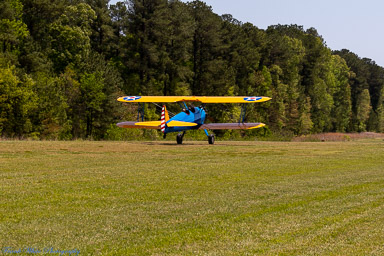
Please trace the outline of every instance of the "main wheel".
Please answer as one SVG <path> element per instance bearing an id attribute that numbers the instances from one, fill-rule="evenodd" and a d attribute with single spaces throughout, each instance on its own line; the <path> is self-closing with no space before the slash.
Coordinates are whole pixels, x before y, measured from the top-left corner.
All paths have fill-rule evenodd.
<path id="1" fill-rule="evenodd" d="M 176 138 L 177 142 L 177 144 L 182 144 L 183 138 L 182 134 L 178 134 Z"/>
<path id="2" fill-rule="evenodd" d="M 209 134 L 208 139 L 209 144 L 214 144 L 215 139 L 214 135 L 210 135 Z"/>

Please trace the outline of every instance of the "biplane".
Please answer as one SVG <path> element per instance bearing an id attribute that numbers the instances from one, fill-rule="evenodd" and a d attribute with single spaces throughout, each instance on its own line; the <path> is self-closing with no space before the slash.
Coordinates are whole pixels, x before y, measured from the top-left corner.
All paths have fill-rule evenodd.
<path id="1" fill-rule="evenodd" d="M 247 104 L 251 103 L 264 102 L 269 100 L 272 98 L 259 96 L 175 96 L 124 96 L 116 99 L 121 102 L 134 103 L 139 103 L 138 114 L 138 118 L 137 122 L 133 121 L 129 121 L 117 123 L 117 126 L 124 128 L 158 129 L 160 129 L 164 135 L 164 139 L 167 133 L 179 132 L 176 138 L 177 144 L 182 144 L 185 132 L 189 130 L 204 130 L 205 134 L 207 135 L 209 144 L 214 144 L 215 139 L 214 134 L 209 134 L 207 130 L 230 129 L 253 129 L 265 126 L 263 123 L 244 123 Z M 238 123 L 204 123 L 206 115 L 205 105 L 210 103 L 241 103 L 242 105 L 240 118 Z M 144 103 L 178 103 L 182 109 L 182 111 L 170 118 L 165 105 L 162 106 L 161 117 L 159 121 L 144 121 Z M 196 107 L 190 104 L 200 105 L 200 107 Z M 189 102 L 190 106 L 187 105 Z"/>

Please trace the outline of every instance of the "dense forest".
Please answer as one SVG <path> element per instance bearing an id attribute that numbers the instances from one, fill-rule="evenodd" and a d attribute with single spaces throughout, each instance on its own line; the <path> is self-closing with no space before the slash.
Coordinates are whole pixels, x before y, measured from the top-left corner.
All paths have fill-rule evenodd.
<path id="1" fill-rule="evenodd" d="M 116 121 L 135 120 L 136 104 L 126 106 L 116 101 L 118 96 L 127 95 L 248 95 L 268 96 L 274 98 L 267 103 L 253 104 L 248 109 L 246 121 L 266 122 L 267 127 L 258 131 L 226 132 L 218 135 L 225 136 L 262 136 L 275 135 L 290 136 L 323 132 L 341 132 L 384 131 L 384 69 L 370 59 L 362 58 L 347 50 L 332 51 L 314 28 L 305 29 L 297 25 L 274 25 L 263 31 L 252 24 L 239 21 L 230 15 L 219 16 L 212 11 L 211 7 L 201 1 L 181 2 L 177 0 L 129 0 L 109 6 L 109 0 L 1 0 L 0 5 L 0 135 L 5 138 L 67 139 L 120 139 L 126 136 L 146 136 L 143 131 L 129 133 L 115 126 Z M 240 106 L 214 104 L 207 107 L 212 122 L 237 122 L 240 114 Z M 156 106 L 147 104 L 146 119 L 155 120 L 160 117 Z"/>

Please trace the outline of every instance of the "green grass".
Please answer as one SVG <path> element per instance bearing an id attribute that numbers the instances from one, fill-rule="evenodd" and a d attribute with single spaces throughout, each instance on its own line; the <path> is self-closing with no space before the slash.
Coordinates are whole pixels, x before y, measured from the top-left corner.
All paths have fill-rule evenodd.
<path id="1" fill-rule="evenodd" d="M 38 249 L 53 248 L 60 250 L 80 249 L 80 255 L 384 255 L 384 142 L 380 139 L 346 142 L 299 143 L 285 142 L 218 142 L 213 146 L 203 142 L 186 142 L 181 146 L 171 142 L 95 142 L 83 141 L 63 142 L 33 141 L 0 141 L 0 248 L 9 247 L 16 249 L 29 247 Z"/>

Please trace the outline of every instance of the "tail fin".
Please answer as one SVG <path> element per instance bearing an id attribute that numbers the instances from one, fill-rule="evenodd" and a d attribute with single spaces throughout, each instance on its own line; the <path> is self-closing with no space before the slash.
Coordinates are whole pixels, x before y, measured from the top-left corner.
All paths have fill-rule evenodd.
<path id="1" fill-rule="evenodd" d="M 165 127 L 166 123 L 169 119 L 169 115 L 165 105 L 163 105 L 161 116 L 161 130 L 164 134 L 165 132 Z"/>

